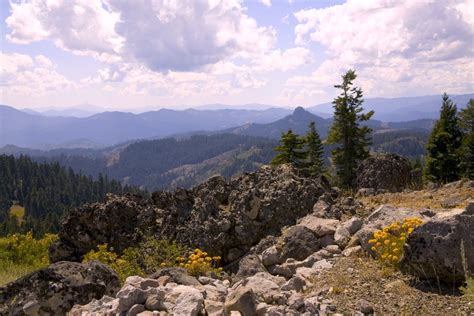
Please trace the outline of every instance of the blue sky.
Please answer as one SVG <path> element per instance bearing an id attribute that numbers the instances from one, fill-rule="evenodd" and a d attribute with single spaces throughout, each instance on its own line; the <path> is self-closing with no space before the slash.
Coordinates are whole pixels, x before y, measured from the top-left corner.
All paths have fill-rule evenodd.
<path id="1" fill-rule="evenodd" d="M 278 0 L 189 0 L 175 1 L 157 0 L 132 1 L 110 0 L 46 0 L 14 1 L 0 0 L 1 36 L 0 103 L 22 108 L 64 108 L 88 103 L 111 109 L 175 108 L 215 103 L 234 105 L 258 103 L 280 106 L 310 106 L 331 100 L 338 92 L 332 87 L 338 83 L 341 73 L 354 67 L 359 75 L 357 82 L 364 90 L 366 97 L 388 97 L 439 94 L 445 91 L 451 94 L 470 93 L 474 91 L 474 36 L 474 0 L 445 1 L 373 0 L 368 1 Z"/>

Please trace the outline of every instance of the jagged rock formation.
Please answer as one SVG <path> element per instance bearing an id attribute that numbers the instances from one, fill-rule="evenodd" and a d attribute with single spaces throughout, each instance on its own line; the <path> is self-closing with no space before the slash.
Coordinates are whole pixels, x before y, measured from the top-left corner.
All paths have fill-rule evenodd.
<path id="1" fill-rule="evenodd" d="M 74 304 L 85 304 L 95 298 L 98 299 L 105 295 L 113 295 L 119 290 L 120 286 L 119 280 L 117 274 L 107 266 L 99 262 L 95 261 L 85 264 L 70 262 L 59 262 L 25 276 L 0 288 L 0 315 L 64 315 L 72 308 Z"/>
<path id="2" fill-rule="evenodd" d="M 379 191 L 399 192 L 407 188 L 417 186 L 420 182 L 419 176 L 416 172 L 412 172 L 411 166 L 408 159 L 394 154 L 375 154 L 364 160 L 359 166 L 357 173 L 357 186 L 361 189 L 372 189 L 374 195 Z M 367 191 L 363 191 L 362 194 L 368 194 Z"/>
<path id="3" fill-rule="evenodd" d="M 405 246 L 404 257 L 401 266 L 410 273 L 423 278 L 428 278 L 450 283 L 457 283 L 465 281 L 466 276 L 474 274 L 474 203 L 471 203 L 465 210 L 455 209 L 449 212 L 442 213 L 438 214 L 413 232 L 408 238 Z"/>
<path id="4" fill-rule="evenodd" d="M 153 202 L 148 202 L 132 196 L 119 197 L 110 196 L 104 204 L 90 204 L 71 212 L 64 221 L 59 235 L 61 239 L 50 248 L 50 259 L 54 262 L 60 260 L 80 260 L 83 255 L 100 244 L 107 243 L 118 252 L 133 245 L 145 235 L 151 234 L 159 238 L 167 238 L 194 247 L 200 247 L 215 255 L 221 255 L 225 262 L 231 262 L 241 257 L 254 245 L 266 236 L 279 234 L 282 227 L 295 224 L 297 219 L 311 212 L 313 206 L 322 194 L 337 195 L 323 178 L 311 178 L 301 175 L 290 166 L 284 165 L 277 168 L 263 167 L 254 173 L 246 173 L 235 177 L 228 181 L 219 176 L 212 177 L 205 182 L 190 190 L 178 189 L 173 192 L 157 192 L 152 195 Z"/>

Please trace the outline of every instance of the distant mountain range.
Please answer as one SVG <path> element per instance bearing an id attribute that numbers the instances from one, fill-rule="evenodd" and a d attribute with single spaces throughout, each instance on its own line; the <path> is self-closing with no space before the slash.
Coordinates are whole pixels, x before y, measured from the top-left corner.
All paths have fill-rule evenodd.
<path id="1" fill-rule="evenodd" d="M 321 136 L 324 138 L 331 123 L 332 103 L 327 103 L 306 109 L 314 116 L 292 114 L 292 110 L 285 108 L 270 108 L 266 105 L 258 104 L 245 105 L 245 107 L 255 106 L 259 110 L 239 109 L 225 109 L 226 105 L 217 104 L 201 106 L 197 109 L 175 110 L 164 109 L 136 114 L 128 112 L 104 112 L 87 116 L 90 110 L 80 113 L 80 108 L 71 108 L 63 111 L 59 110 L 36 113 L 31 111 L 27 113 L 5 105 L 0 105 L 0 147 L 9 144 L 46 149 L 67 147 L 71 148 L 80 147 L 96 148 L 132 140 L 148 138 L 160 138 L 184 134 L 191 134 L 221 131 L 237 134 L 274 138 L 278 138 L 282 130 L 292 127 L 297 133 L 302 133 L 309 121 L 315 121 Z M 367 123 L 375 128 L 386 128 L 397 123 L 415 120 L 417 125 L 421 119 L 437 119 L 442 96 L 425 96 L 387 99 L 379 98 L 367 99 L 364 104 L 365 109 L 375 111 L 374 121 Z M 465 106 L 470 98 L 474 98 L 474 94 L 452 96 L 453 101 L 461 108 Z M 73 117 L 74 111 L 78 111 L 75 115 L 87 117 Z M 96 109 L 88 104 L 87 109 Z"/>
<path id="2" fill-rule="evenodd" d="M 388 122 L 397 122 L 422 119 L 437 119 L 439 116 L 439 112 L 442 102 L 441 95 L 437 95 L 433 96 L 402 97 L 398 98 L 366 98 L 363 104 L 364 109 L 368 111 L 373 110 L 375 113 L 372 119 Z M 474 93 L 469 94 L 459 95 L 452 95 L 451 98 L 457 105 L 458 109 L 465 108 L 469 100 L 474 98 Z M 331 102 L 326 103 L 307 108 L 310 112 L 319 112 L 333 115 L 333 106 Z"/>
<path id="3" fill-rule="evenodd" d="M 78 140 L 83 147 L 85 139 L 92 144 L 99 144 L 110 145 L 134 139 L 153 138 L 160 138 L 176 134 L 200 130 L 215 131 L 253 122 L 265 123 L 275 121 L 292 112 L 286 109 L 274 108 L 263 110 L 197 110 L 191 109 L 179 111 L 165 109 L 137 114 L 125 112 L 105 112 L 84 118 L 66 117 L 49 117 L 25 113 L 8 106 L 0 105 L 0 146 L 11 144 L 29 147 L 47 144 L 55 144 L 70 143 Z"/>

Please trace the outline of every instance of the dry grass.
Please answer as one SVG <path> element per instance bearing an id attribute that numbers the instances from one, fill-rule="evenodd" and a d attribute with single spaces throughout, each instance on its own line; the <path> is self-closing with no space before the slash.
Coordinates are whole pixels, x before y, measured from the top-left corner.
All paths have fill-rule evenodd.
<path id="1" fill-rule="evenodd" d="M 418 209 L 424 209 L 428 208 L 434 210 L 439 210 L 447 208 L 463 208 L 467 206 L 468 200 L 474 198 L 474 188 L 460 187 L 462 188 L 442 188 L 434 190 L 425 190 L 397 193 L 387 193 L 374 196 L 364 197 L 357 198 L 366 206 L 375 208 L 383 204 L 399 207 L 404 207 Z"/>
<path id="2" fill-rule="evenodd" d="M 470 305 L 462 296 L 439 295 L 435 293 L 424 292 L 412 286 L 416 281 L 412 278 L 397 271 L 392 268 L 388 268 L 376 261 L 366 257 L 339 258 L 332 269 L 327 270 L 313 280 L 314 284 L 308 291 L 318 292 L 332 300 L 337 307 L 337 312 L 350 315 L 357 311 L 357 303 L 361 298 L 370 302 L 376 311 L 376 315 L 468 315 L 469 311 L 473 312 L 474 304 Z"/>

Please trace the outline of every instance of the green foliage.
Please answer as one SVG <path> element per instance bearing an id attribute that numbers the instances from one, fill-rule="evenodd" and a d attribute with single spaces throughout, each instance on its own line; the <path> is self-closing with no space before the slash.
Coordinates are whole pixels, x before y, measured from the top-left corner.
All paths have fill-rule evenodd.
<path id="1" fill-rule="evenodd" d="M 460 159 L 459 150 L 462 143 L 462 133 L 458 123 L 457 112 L 457 108 L 446 93 L 442 96 L 443 101 L 440 113 L 440 118 L 436 123 L 429 138 L 426 148 L 427 152 L 425 175 L 429 181 L 442 182 L 450 182 L 459 179 L 460 169 L 459 171 Z"/>
<path id="2" fill-rule="evenodd" d="M 306 157 L 306 154 L 303 150 L 304 143 L 304 139 L 294 133 L 291 129 L 286 133 L 282 133 L 280 141 L 280 145 L 275 148 L 277 154 L 271 162 L 272 165 L 291 164 L 295 167 L 299 168 L 303 166 L 303 161 Z"/>
<path id="3" fill-rule="evenodd" d="M 470 132 L 464 136 L 462 145 L 460 151 L 461 160 L 460 167 L 462 176 L 469 179 L 474 180 L 474 131 Z"/>
<path id="4" fill-rule="evenodd" d="M 135 262 L 140 265 L 147 274 L 151 274 L 164 266 L 175 266 L 178 257 L 184 256 L 189 250 L 188 248 L 173 241 L 169 241 L 165 239 L 156 239 L 152 237 L 149 237 L 139 244 L 137 248 L 128 249 L 129 253 L 128 255 L 131 259 L 134 258 Z"/>
<path id="5" fill-rule="evenodd" d="M 474 99 L 470 99 L 465 109 L 460 110 L 459 115 L 459 124 L 465 133 L 474 132 Z"/>
<path id="6" fill-rule="evenodd" d="M 337 146 L 332 152 L 332 160 L 335 165 L 338 178 L 341 186 L 346 189 L 355 188 L 356 170 L 359 162 L 368 157 L 369 153 L 368 149 L 371 130 L 368 126 L 361 126 L 361 122 L 368 121 L 373 114 L 373 110 L 367 113 L 362 113 L 363 93 L 362 89 L 353 86 L 353 82 L 357 77 L 355 70 L 349 70 L 346 74 L 342 76 L 342 84 L 334 86 L 342 90 L 341 94 L 333 101 L 334 109 L 334 121 L 329 133 L 328 140 L 328 144 L 336 144 Z"/>
<path id="7" fill-rule="evenodd" d="M 32 231 L 35 237 L 41 236 L 45 233 L 58 231 L 60 217 L 69 209 L 79 206 L 84 203 L 89 202 L 102 201 L 105 197 L 106 193 L 110 192 L 119 194 L 134 190 L 131 188 L 123 188 L 118 181 L 109 181 L 107 177 L 100 175 L 95 182 L 91 177 L 76 174 L 70 169 L 63 168 L 57 163 L 41 163 L 33 162 L 29 157 L 23 156 L 16 158 L 12 156 L 0 155 L 0 236 L 21 232 L 27 232 Z M 24 213 L 20 222 L 18 217 L 11 216 L 10 209 L 15 202 L 14 208 L 24 207 Z"/>
<path id="8" fill-rule="evenodd" d="M 126 250 L 122 256 L 119 256 L 113 252 L 108 250 L 107 245 L 108 244 L 98 245 L 97 250 L 92 250 L 83 257 L 83 262 L 87 262 L 95 260 L 99 261 L 107 265 L 111 268 L 117 272 L 122 283 L 129 276 L 133 275 L 137 275 L 141 276 L 145 274 L 135 260 L 134 253 Z"/>
<path id="9" fill-rule="evenodd" d="M 34 239 L 32 233 L 28 233 L 26 234 L 15 234 L 4 237 L 0 237 L 0 284 L 3 284 L 13 280 L 25 274 L 46 266 L 49 264 L 48 253 L 49 246 L 57 239 L 57 235 L 51 234 L 46 234 L 42 239 Z"/>
<path id="10" fill-rule="evenodd" d="M 159 268 L 174 266 L 178 265 L 178 258 L 185 256 L 189 249 L 175 242 L 171 242 L 166 240 L 159 240 L 149 237 L 137 245 L 137 247 L 132 247 L 125 249 L 123 253 L 119 255 L 107 248 L 107 244 L 99 245 L 96 250 L 92 250 L 84 256 L 83 262 L 97 260 L 108 265 L 117 272 L 122 282 L 129 276 L 134 275 L 145 275 L 155 273 Z"/>
<path id="11" fill-rule="evenodd" d="M 310 175 L 315 176 L 321 176 L 324 172 L 324 157 L 323 159 L 324 151 L 323 144 L 317 131 L 314 122 L 309 123 L 309 129 L 305 137 L 305 147 L 306 159 L 304 163 L 304 168 Z"/>

